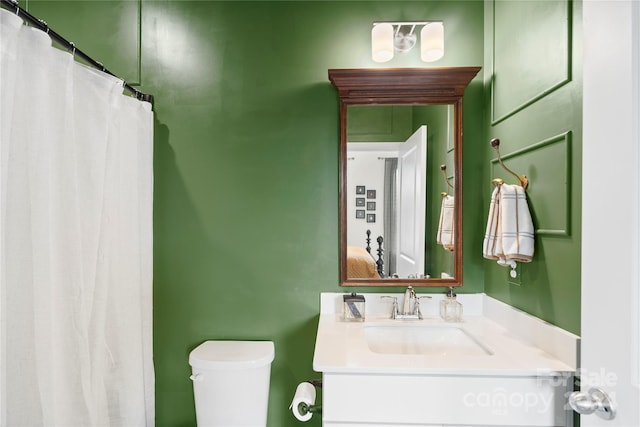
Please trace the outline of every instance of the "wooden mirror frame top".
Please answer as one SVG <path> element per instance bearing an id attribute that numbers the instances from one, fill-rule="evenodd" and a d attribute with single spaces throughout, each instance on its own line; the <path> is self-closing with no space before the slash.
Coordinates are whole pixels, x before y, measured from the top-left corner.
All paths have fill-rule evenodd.
<path id="1" fill-rule="evenodd" d="M 340 286 L 462 286 L 462 280 L 462 100 L 465 89 L 479 71 L 481 67 L 451 67 L 449 68 L 401 68 L 379 69 L 332 69 L 328 71 L 329 79 L 338 91 L 340 106 L 339 205 L 340 209 Z M 367 278 L 347 278 L 347 262 L 346 258 L 347 238 L 347 185 L 346 181 L 347 163 L 346 155 L 347 143 L 347 107 L 351 105 L 438 105 L 454 104 L 454 197 L 456 201 L 454 209 L 455 229 L 454 273 L 453 278 L 422 278 L 418 279 L 398 278 L 371 279 Z"/>

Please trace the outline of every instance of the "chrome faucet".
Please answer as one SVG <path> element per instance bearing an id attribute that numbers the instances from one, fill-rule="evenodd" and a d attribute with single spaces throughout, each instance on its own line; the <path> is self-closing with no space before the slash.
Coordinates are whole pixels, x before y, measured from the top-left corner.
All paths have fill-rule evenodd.
<path id="1" fill-rule="evenodd" d="M 392 319 L 409 320 L 419 320 L 423 319 L 419 304 L 420 297 L 417 296 L 412 286 L 408 286 L 404 294 L 403 308 L 400 312 L 397 297 L 384 296 L 381 298 L 393 298 L 393 303 L 391 317 Z M 431 298 L 430 296 L 426 296 L 426 298 Z"/>
<path id="2" fill-rule="evenodd" d="M 416 301 L 417 301 L 415 292 L 412 286 L 408 286 L 405 291 L 404 296 L 403 313 L 404 315 L 411 314 L 416 311 L 417 306 Z"/>

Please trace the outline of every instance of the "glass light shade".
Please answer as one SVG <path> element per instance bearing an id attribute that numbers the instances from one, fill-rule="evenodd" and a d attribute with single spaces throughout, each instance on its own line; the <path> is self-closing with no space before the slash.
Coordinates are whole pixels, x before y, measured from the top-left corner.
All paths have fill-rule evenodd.
<path id="1" fill-rule="evenodd" d="M 433 62 L 441 59 L 444 55 L 444 27 L 442 22 L 433 22 L 425 25 L 421 31 L 421 59 L 426 62 Z"/>
<path id="2" fill-rule="evenodd" d="M 376 62 L 386 62 L 392 59 L 394 55 L 394 29 L 392 24 L 388 23 L 375 24 L 371 31 L 372 49 L 372 59 Z"/>

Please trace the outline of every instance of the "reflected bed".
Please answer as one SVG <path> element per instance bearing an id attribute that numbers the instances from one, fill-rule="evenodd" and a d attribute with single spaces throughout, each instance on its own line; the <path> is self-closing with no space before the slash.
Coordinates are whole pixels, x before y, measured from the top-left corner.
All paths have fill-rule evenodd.
<path id="1" fill-rule="evenodd" d="M 347 278 L 381 278 L 377 270 L 377 266 L 376 262 L 370 253 L 364 248 L 356 246 L 347 246 Z"/>

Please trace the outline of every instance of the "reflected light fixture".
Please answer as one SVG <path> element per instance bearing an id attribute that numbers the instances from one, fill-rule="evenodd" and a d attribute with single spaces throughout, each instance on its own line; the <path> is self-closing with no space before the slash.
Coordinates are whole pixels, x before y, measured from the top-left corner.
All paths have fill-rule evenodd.
<path id="1" fill-rule="evenodd" d="M 442 21 L 422 21 L 418 22 L 374 22 L 371 33 L 372 45 L 372 59 L 376 62 L 386 62 L 392 59 L 396 51 L 403 53 L 409 52 L 417 43 L 417 37 L 415 30 L 417 26 L 422 26 L 420 33 L 421 59 L 426 62 L 433 62 L 441 59 L 444 55 L 444 27 Z"/>

